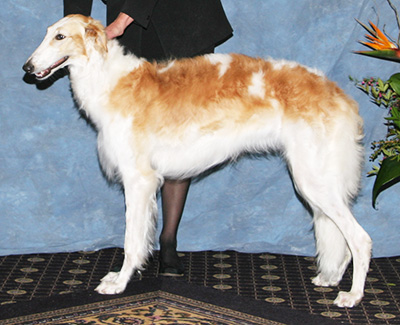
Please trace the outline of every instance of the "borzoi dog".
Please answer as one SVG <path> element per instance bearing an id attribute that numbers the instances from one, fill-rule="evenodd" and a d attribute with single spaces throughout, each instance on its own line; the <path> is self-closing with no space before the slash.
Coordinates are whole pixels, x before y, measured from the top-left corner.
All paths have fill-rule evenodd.
<path id="1" fill-rule="evenodd" d="M 123 292 L 133 272 L 143 267 L 151 251 L 155 233 L 156 193 L 165 178 L 179 179 L 195 176 L 216 165 L 248 152 L 267 152 L 271 150 L 280 152 L 286 161 L 296 189 L 308 204 L 313 213 L 318 260 L 318 272 L 312 283 L 318 286 L 334 286 L 339 283 L 349 263 L 353 257 L 353 280 L 350 292 L 339 292 L 334 304 L 351 308 L 362 299 L 370 259 L 372 242 L 369 236 L 357 222 L 350 211 L 351 202 L 358 191 L 363 157 L 362 138 L 362 120 L 359 115 L 357 104 L 332 82 L 317 71 L 292 62 L 259 59 L 236 54 L 210 54 L 191 59 L 172 60 L 162 63 L 149 62 L 126 53 L 116 40 L 107 40 L 104 28 L 98 21 L 79 15 L 70 15 L 49 27 L 45 38 L 23 67 L 27 73 L 36 75 L 36 79 L 45 79 L 62 67 L 69 66 L 71 84 L 76 101 L 97 127 L 99 160 L 108 178 L 118 178 L 123 184 L 126 202 L 125 257 L 121 272 L 109 272 L 96 289 L 100 294 L 117 294 Z"/>

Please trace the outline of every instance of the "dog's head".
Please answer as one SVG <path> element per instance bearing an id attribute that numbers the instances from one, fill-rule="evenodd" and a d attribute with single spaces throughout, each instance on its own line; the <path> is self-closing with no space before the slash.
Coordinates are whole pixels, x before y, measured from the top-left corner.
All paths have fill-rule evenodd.
<path id="1" fill-rule="evenodd" d="M 107 38 L 102 24 L 98 21 L 86 16 L 78 15 L 70 15 L 63 18 L 48 28 L 45 38 L 39 46 L 23 66 L 24 71 L 30 74 L 34 74 L 37 79 L 46 79 L 56 71 L 68 65 L 74 64 L 85 64 L 93 54 L 94 51 L 103 57 L 107 52 Z"/>

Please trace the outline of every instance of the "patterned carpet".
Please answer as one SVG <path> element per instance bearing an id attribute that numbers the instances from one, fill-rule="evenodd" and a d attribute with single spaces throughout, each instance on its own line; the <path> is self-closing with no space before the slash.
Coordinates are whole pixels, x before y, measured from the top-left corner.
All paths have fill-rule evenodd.
<path id="1" fill-rule="evenodd" d="M 78 304 L 63 308 L 57 308 L 46 311 L 41 310 L 39 305 L 35 305 L 36 309 L 32 312 L 14 317 L 7 317 L 0 321 L 1 324 L 9 325 L 14 324 L 40 324 L 45 323 L 52 324 L 155 324 L 176 325 L 180 324 L 207 325 L 233 325 L 237 324 L 246 325 L 257 325 L 261 324 L 276 325 L 286 325 L 275 321 L 212 304 L 163 291 L 160 290 L 125 296 L 104 296 L 109 299 L 87 304 Z M 15 304 L 23 309 L 26 303 L 20 302 Z M 147 285 L 152 286 L 148 281 L 143 280 Z M 314 322 L 315 325 L 320 325 L 320 323 Z"/>
<path id="2" fill-rule="evenodd" d="M 285 306 L 295 310 L 302 311 L 347 324 L 400 324 L 400 257 L 373 259 L 367 279 L 365 296 L 360 305 L 352 309 L 337 308 L 332 303 L 339 290 L 348 290 L 350 286 L 351 269 L 347 271 L 343 280 L 338 288 L 319 288 L 312 285 L 310 279 L 315 273 L 315 263 L 313 258 L 296 256 L 261 254 L 247 254 L 230 251 L 226 252 L 183 252 L 181 257 L 186 269 L 185 276 L 177 280 L 185 283 L 212 288 L 219 292 L 228 293 L 260 301 L 267 305 Z M 119 248 L 111 248 L 93 252 L 77 252 L 73 253 L 22 255 L 0 257 L 0 311 L 13 303 L 79 292 L 92 292 L 102 276 L 122 264 L 123 250 Z M 140 276 L 136 274 L 129 286 L 158 277 L 157 258 L 158 252 L 154 252 L 154 259 L 149 262 L 148 267 Z"/>

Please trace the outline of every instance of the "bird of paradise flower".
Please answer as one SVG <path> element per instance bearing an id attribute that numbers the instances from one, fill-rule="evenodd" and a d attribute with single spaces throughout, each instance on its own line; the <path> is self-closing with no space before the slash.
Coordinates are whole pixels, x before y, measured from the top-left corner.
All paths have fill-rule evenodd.
<path id="1" fill-rule="evenodd" d="M 356 19 L 359 24 L 368 32 L 365 36 L 368 41 L 360 41 L 360 43 L 372 49 L 373 50 L 367 51 L 355 51 L 356 54 L 366 55 L 380 59 L 388 60 L 398 62 L 400 62 L 400 50 L 399 45 L 389 40 L 387 36 L 374 24 L 370 20 L 369 23 L 370 27 Z"/>

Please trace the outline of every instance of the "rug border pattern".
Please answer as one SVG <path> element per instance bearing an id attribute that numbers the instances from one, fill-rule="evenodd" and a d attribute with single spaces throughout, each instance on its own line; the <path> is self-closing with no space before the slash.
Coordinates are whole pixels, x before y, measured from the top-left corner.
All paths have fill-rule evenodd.
<path id="1" fill-rule="evenodd" d="M 103 312 L 113 306 L 122 306 L 131 303 L 136 303 L 145 305 L 154 304 L 161 304 L 172 305 L 177 308 L 192 313 L 202 314 L 211 320 L 217 320 L 222 322 L 222 324 L 237 324 L 237 320 L 244 324 L 250 325 L 255 324 L 284 325 L 282 323 L 270 320 L 238 311 L 208 303 L 161 290 L 144 293 L 131 295 L 126 297 L 122 297 L 86 304 L 79 306 L 75 306 L 48 311 L 2 320 L 2 324 L 17 324 L 28 323 L 37 321 L 42 322 L 48 320 L 53 322 L 56 321 L 63 323 L 69 320 L 75 320 L 90 314 L 99 313 Z"/>

